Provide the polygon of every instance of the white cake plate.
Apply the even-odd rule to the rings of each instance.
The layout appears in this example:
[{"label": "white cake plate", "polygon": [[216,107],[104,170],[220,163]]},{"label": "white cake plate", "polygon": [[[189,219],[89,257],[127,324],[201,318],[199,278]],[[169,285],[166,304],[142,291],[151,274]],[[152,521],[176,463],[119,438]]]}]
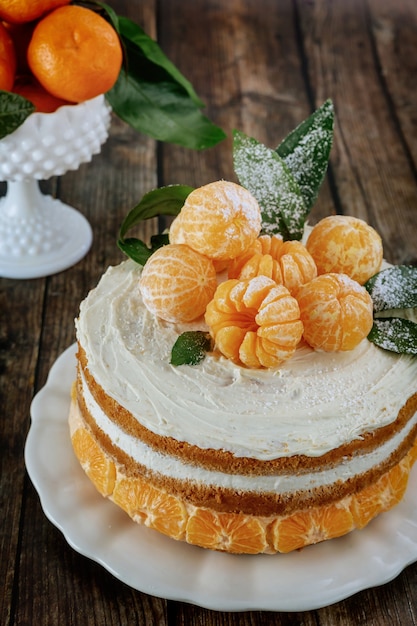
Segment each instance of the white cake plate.
[{"label": "white cake plate", "polygon": [[38,181],[61,175],[70,170],[76,170],[80,164],[91,160],[93,155],[99,153],[102,145],[107,140],[111,110],[102,95],[91,100],[75,105],[64,105],[53,113],[34,113],[14,132],[0,140],[0,180],[7,182],[7,194],[0,201],[0,276],[21,279],[47,276],[68,268],[85,256],[92,244],[92,230],[86,218],[74,208],[40,192]]}]

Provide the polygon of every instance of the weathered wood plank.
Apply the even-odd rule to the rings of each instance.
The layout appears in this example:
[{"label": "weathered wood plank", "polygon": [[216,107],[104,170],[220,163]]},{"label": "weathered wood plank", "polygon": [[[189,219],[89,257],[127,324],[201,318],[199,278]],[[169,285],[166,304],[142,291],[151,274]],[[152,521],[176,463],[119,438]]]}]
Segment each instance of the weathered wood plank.
[{"label": "weathered wood plank", "polygon": [[416,177],[417,163],[417,144],[416,140],[417,104],[413,94],[413,88],[417,79],[417,4],[412,0],[400,0],[396,2],[383,2],[376,0],[369,0],[372,33],[375,41],[375,49],[380,69],[381,80],[392,109],[392,116],[399,126],[398,131],[404,143],[404,149],[408,152]]},{"label": "weathered wood plank", "polygon": [[417,243],[415,238],[410,238],[410,225],[413,221],[417,185],[396,121],[393,117],[380,74],[380,64],[375,57],[369,24],[371,20],[365,3],[360,0],[350,2],[318,0],[310,3],[301,3],[300,17],[309,73],[309,79],[318,100],[328,97],[333,98],[337,117],[334,146],[331,161],[340,212],[363,218],[377,228],[383,238],[385,254],[389,261],[397,263],[410,263],[417,259]]},{"label": "weathered wood plank", "polygon": [[16,555],[19,550],[19,529],[22,505],[24,498],[24,483],[25,471],[23,459],[23,449],[29,422],[29,407],[33,392],[39,340],[41,335],[42,312],[44,293],[44,283],[42,279],[25,282],[8,279],[0,279],[0,405],[2,409],[2,418],[0,422],[0,507],[2,520],[0,534],[0,578],[2,582],[2,593],[0,593],[0,621],[3,625],[8,623],[13,596],[14,581],[16,574]]}]

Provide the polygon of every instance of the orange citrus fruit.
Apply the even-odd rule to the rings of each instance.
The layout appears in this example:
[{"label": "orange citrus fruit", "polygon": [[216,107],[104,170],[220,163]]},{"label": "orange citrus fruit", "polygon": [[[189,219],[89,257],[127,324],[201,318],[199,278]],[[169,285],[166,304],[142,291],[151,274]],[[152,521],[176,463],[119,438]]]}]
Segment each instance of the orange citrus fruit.
[{"label": "orange citrus fruit", "polygon": [[116,468],[114,464],[100,447],[89,432],[84,428],[80,426],[73,434],[71,439],[74,451],[83,469],[98,491],[104,496],[108,496],[113,492],[116,475]]},{"label": "orange citrus fruit", "polygon": [[371,297],[364,287],[344,274],[331,273],[319,276],[308,283],[300,287],[296,295],[300,310],[300,317],[304,326],[304,339],[312,348],[330,352],[352,350],[369,334],[373,324],[373,303]]},{"label": "orange citrus fruit", "polygon": [[[171,224],[169,228],[169,242],[177,244],[185,243],[185,238],[183,232],[181,222],[179,214]],[[220,260],[212,259],[215,269],[217,273],[223,272],[228,266],[229,262],[228,260]]]},{"label": "orange citrus fruit", "polygon": [[13,40],[16,56],[17,64],[16,73],[17,75],[30,73],[29,67],[27,61],[27,50],[36,22],[31,22],[20,24],[14,24],[6,22],[3,22],[3,24]]},{"label": "orange citrus fruit", "polygon": [[256,554],[264,551],[267,546],[264,528],[257,518],[238,513],[219,513],[205,508],[197,508],[189,518],[186,531],[186,542],[206,548],[234,553]]},{"label": "orange citrus fruit", "polygon": [[104,18],[90,10],[79,6],[64,6],[53,11],[39,21],[34,30],[28,49],[27,57],[30,69],[44,88],[56,97],[76,103],[90,99],[106,92],[112,88],[118,77],[122,63],[122,48],[116,31]]},{"label": "orange citrus fruit", "polygon": [[236,257],[252,244],[259,234],[261,226],[261,213],[258,203],[251,193],[239,185],[231,182],[220,180],[196,189],[189,194],[179,215],[176,219],[174,229],[187,245],[210,258],[220,261],[226,261]]},{"label": "orange citrus fruit", "polygon": [[302,285],[316,277],[317,269],[314,261],[304,245],[298,241],[283,241],[279,235],[261,235],[248,250],[229,263],[228,274],[229,278],[251,278],[258,275],[265,275],[271,278],[276,282],[285,285],[292,294]]},{"label": "orange citrus fruit", "polygon": [[382,240],[378,233],[363,220],[351,216],[336,215],[323,218],[312,230],[307,240],[306,246],[317,266],[318,274],[331,273],[344,273],[361,284],[363,284],[380,269],[383,256]]},{"label": "orange citrus fruit", "polygon": [[16,24],[20,24],[32,21],[37,19],[48,12],[58,7],[69,4],[70,0],[2,0],[0,4],[0,18],[8,22]]},{"label": "orange citrus fruit", "polygon": [[367,525],[370,521],[380,513],[388,510],[400,502],[404,495],[408,481],[410,466],[410,457],[408,454],[403,460],[380,478],[376,483],[366,487],[353,497],[351,506],[355,527],[360,529]]},{"label": "orange citrus fruit", "polygon": [[124,477],[117,481],[112,496],[113,501],[124,510],[131,518],[175,539],[183,539],[187,515],[184,504],[176,497],[154,487],[139,477],[132,478]]},{"label": "orange citrus fruit", "polygon": [[185,244],[185,239],[181,223],[180,213],[172,222],[169,228],[169,242],[172,244]]},{"label": "orange citrus fruit", "polygon": [[353,530],[354,524],[352,515],[348,507],[341,504],[330,504],[308,510],[302,511],[277,520],[272,526],[273,545],[276,551],[283,553],[287,553],[304,547],[310,545],[341,536]]},{"label": "orange citrus fruit", "polygon": [[303,331],[298,304],[296,300],[283,285],[277,285],[270,277],[258,276],[251,279],[230,279],[220,284],[206,310],[205,320],[215,341],[217,349],[225,356],[237,363],[251,368],[274,367],[292,356],[302,336]]},{"label": "orange citrus fruit", "polygon": [[57,98],[48,92],[31,76],[21,76],[17,78],[13,87],[13,92],[22,96],[34,104],[35,108],[35,112],[48,113],[54,112],[56,110],[61,106],[71,104],[67,101]]},{"label": "orange citrus fruit", "polygon": [[14,44],[12,38],[3,24],[0,21],[0,90],[11,91],[14,83],[17,63]]},{"label": "orange citrus fruit", "polygon": [[169,322],[189,322],[201,316],[205,311],[207,305],[212,298],[217,286],[216,274],[212,261],[184,244],[169,244],[157,250],[148,260],[143,269],[139,284],[140,290],[144,304],[151,313]]}]

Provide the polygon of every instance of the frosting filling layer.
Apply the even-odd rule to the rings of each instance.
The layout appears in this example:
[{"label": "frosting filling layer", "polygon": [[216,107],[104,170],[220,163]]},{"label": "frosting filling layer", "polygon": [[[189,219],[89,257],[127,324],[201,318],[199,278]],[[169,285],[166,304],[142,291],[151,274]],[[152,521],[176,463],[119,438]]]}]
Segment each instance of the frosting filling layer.
[{"label": "frosting filling layer", "polygon": [[411,433],[415,435],[417,424],[417,413],[407,422],[405,427],[383,445],[368,453],[348,458],[333,467],[309,473],[266,476],[258,476],[230,474],[188,464],[179,459],[155,450],[136,438],[130,436],[119,426],[111,421],[95,400],[88,388],[85,380],[82,376],[82,394],[88,411],[98,428],[107,435],[117,448],[123,452],[131,459],[151,472],[182,481],[187,481],[208,487],[223,488],[239,491],[262,492],[271,493],[278,492],[283,496],[321,487],[331,487],[337,483],[348,481],[377,468],[394,454]]}]

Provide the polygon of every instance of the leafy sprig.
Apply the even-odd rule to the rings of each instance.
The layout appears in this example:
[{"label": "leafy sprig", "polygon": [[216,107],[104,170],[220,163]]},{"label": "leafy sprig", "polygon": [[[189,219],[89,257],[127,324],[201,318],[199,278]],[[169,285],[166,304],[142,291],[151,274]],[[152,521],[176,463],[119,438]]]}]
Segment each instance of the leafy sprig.
[{"label": "leafy sprig", "polygon": [[175,216],[179,213],[186,199],[194,188],[184,185],[170,185],[153,190],[144,195],[140,202],[130,211],[122,223],[119,231],[119,235],[117,243],[120,249],[129,257],[139,264],[144,265],[153,252],[160,247],[168,243],[168,235],[162,234],[151,237],[150,248],[142,240],[133,237],[127,238],[125,236],[128,231],[144,220],[151,219],[162,215]]},{"label": "leafy sprig", "polygon": [[305,120],[285,138],[276,150],[269,149],[261,143],[239,131],[234,131],[234,144],[233,149],[234,167],[240,183],[254,195],[260,204],[263,222],[262,227],[266,234],[280,233],[284,239],[301,239],[305,222],[316,199],[326,173],[333,141],[334,109],[332,101],[328,99],[324,104]]},{"label": "leafy sprig", "polygon": [[[417,309],[417,268],[409,266],[401,265],[388,268],[381,271],[367,281],[365,287],[371,296],[374,308],[374,322],[368,339],[383,349],[403,354],[417,355],[417,322],[407,318],[405,312],[411,312]],[[417,321],[417,311],[414,317]]]},{"label": "leafy sprig", "polygon": [[171,351],[171,364],[177,366],[185,364],[190,365],[196,365],[204,359],[207,352],[213,349],[212,340],[209,333],[196,330],[198,331],[187,331],[181,334],[177,339]]}]

